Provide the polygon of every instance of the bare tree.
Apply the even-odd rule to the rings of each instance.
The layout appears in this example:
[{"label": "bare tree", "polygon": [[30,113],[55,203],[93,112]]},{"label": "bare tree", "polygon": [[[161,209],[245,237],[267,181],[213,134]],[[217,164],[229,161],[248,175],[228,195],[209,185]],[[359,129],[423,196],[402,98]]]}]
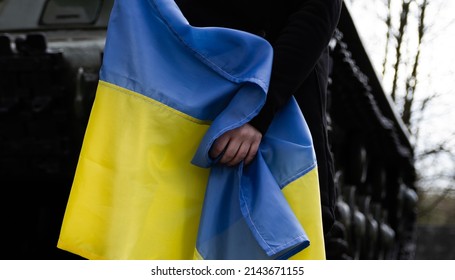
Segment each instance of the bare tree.
[{"label": "bare tree", "polygon": [[[398,80],[399,70],[402,65],[402,49],[403,41],[407,31],[406,27],[408,23],[409,9],[411,3],[415,1],[412,0],[402,0],[400,20],[399,23],[399,27],[395,35],[396,43],[396,52],[395,63],[393,67],[394,75],[391,93],[392,100],[396,102],[396,96],[397,86]],[[391,13],[391,11],[388,12]]]},{"label": "bare tree", "polygon": [[423,0],[419,5],[418,25],[417,36],[417,45],[416,47],[417,51],[414,57],[413,65],[411,74],[406,78],[405,92],[403,108],[402,113],[402,118],[406,126],[409,127],[411,126],[411,121],[412,111],[418,80],[417,74],[420,60],[422,39],[426,31],[425,24],[425,12],[428,4],[428,0]]},{"label": "bare tree", "polygon": [[[441,95],[439,92],[423,92],[419,87],[422,83],[420,71],[422,57],[428,49],[424,48],[425,38],[430,39],[434,38],[439,31],[430,28],[433,24],[427,17],[428,8],[433,4],[437,3],[437,0],[376,0],[384,5],[385,12],[381,19],[386,26],[384,56],[382,62],[382,75],[391,78],[390,96],[415,142],[419,145],[416,156],[416,166],[426,166],[439,160],[443,159],[451,165],[455,165],[455,158],[453,134],[448,133],[447,138],[441,139],[434,143],[428,143],[428,141],[421,141],[423,125],[425,121],[424,112],[431,109]],[[418,180],[417,185],[428,190],[428,186],[437,185],[443,180],[446,188],[453,190],[452,183],[455,177],[454,171],[434,168],[431,174],[426,170],[418,171]],[[435,199],[435,203],[425,210],[426,214],[445,198],[450,191],[442,191],[440,199]],[[451,20],[446,27],[455,24],[455,20]],[[360,2],[351,1],[352,5]],[[412,41],[412,47],[408,44]]]},{"label": "bare tree", "polygon": [[387,12],[385,20],[384,20],[387,27],[387,30],[385,44],[385,51],[383,63],[382,68],[382,74],[384,77],[387,67],[388,58],[389,52],[389,44],[392,34],[392,8],[391,6],[392,0],[386,0],[387,2]]}]

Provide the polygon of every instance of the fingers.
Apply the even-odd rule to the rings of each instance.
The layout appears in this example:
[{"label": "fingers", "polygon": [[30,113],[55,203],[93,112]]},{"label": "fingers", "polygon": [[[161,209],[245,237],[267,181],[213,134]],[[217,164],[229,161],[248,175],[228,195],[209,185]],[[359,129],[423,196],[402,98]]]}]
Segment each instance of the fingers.
[{"label": "fingers", "polygon": [[227,147],[230,140],[230,134],[229,136],[226,132],[225,134],[221,135],[213,144],[211,148],[209,153],[210,157],[214,158],[218,158],[225,150]]},{"label": "fingers", "polygon": [[259,140],[258,142],[254,142],[251,146],[246,157],[245,158],[245,164],[250,164],[251,162],[255,157],[259,148],[260,142]]},{"label": "fingers", "polygon": [[239,143],[238,141],[230,141],[228,145],[223,156],[219,161],[221,164],[225,164],[229,166],[233,166],[239,163],[247,156],[249,149],[248,145],[243,143]]},{"label": "fingers", "polygon": [[219,163],[228,165],[229,166],[233,166],[239,164],[243,159],[247,165],[253,160],[256,155],[262,138],[262,134],[252,126],[246,123],[245,125],[227,132],[218,138],[214,143],[210,151],[210,156],[214,158],[221,156]]}]

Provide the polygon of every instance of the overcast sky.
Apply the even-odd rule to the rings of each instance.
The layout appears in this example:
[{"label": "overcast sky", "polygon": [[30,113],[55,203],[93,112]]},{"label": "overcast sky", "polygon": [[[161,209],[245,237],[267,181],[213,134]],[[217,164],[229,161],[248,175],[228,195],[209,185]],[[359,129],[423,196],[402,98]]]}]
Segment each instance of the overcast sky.
[{"label": "overcast sky", "polygon": [[[447,114],[455,111],[452,107],[455,105],[454,99],[455,95],[455,68],[453,64],[455,63],[455,1],[437,0],[430,0],[431,4],[429,7],[427,15],[427,23],[429,26],[429,31],[423,41],[421,66],[419,73],[419,97],[436,92],[442,95],[434,106],[437,107],[429,118],[436,118],[443,117],[448,121]],[[382,64],[384,56],[385,36],[386,28],[381,18],[384,14],[385,10],[381,0],[376,0],[367,2],[359,0],[347,0],[346,3],[353,17],[366,49],[375,68],[380,78],[382,78]],[[383,78],[383,85],[386,92],[390,89],[391,76],[387,76]],[[449,128],[453,131],[453,124],[445,121],[445,125],[439,122],[441,126]]]}]

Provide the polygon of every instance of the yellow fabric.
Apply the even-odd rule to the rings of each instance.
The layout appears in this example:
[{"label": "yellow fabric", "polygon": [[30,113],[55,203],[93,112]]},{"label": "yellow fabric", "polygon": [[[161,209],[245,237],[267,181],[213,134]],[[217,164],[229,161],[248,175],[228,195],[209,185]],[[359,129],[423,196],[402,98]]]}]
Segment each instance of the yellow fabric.
[{"label": "yellow fabric", "polygon": [[198,248],[195,248],[194,253],[193,260],[204,260],[204,259],[201,255],[197,249]]},{"label": "yellow fabric", "polygon": [[[202,138],[208,127],[208,123],[198,120],[144,96],[108,83],[100,81],[80,156],[57,247],[90,259],[202,259],[195,249],[196,239],[209,170],[194,166],[190,162]],[[291,259],[325,259],[317,170],[316,169],[286,186],[282,191],[308,235],[311,245]]]},{"label": "yellow fabric", "polygon": [[146,97],[105,82],[100,82],[84,140],[74,181],[61,231],[58,247],[90,259],[191,259],[193,256],[199,221],[209,170],[194,166],[190,162],[199,143],[209,125]]},{"label": "yellow fabric", "polygon": [[313,170],[286,186],[283,190],[284,195],[290,206],[297,218],[303,226],[307,234],[311,245],[289,259],[294,260],[304,259],[311,260],[326,260],[325,247],[323,234],[321,209],[319,185],[317,169],[313,169]]}]

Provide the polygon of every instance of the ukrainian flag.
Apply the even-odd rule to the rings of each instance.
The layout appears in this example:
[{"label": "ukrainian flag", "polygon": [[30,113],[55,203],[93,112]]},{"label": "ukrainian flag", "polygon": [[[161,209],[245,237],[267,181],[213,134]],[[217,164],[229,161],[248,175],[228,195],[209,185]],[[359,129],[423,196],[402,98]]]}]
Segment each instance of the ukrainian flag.
[{"label": "ukrainian flag", "polygon": [[265,40],[245,32],[218,27],[200,28],[191,27],[172,0],[116,0],[111,14],[99,83],[61,230],[58,247],[89,259],[282,259],[325,259],[316,162],[310,133],[294,99],[278,114],[263,139],[257,158],[248,166],[227,167],[218,165],[208,155],[211,144],[220,135],[249,121],[258,113],[265,101],[272,61],[272,48]]}]

